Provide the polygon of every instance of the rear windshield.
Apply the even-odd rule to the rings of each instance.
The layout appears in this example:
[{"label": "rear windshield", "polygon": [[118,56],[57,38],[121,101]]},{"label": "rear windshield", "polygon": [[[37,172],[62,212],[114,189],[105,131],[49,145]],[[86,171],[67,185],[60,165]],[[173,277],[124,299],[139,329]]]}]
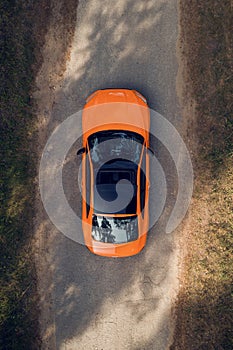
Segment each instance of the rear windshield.
[{"label": "rear windshield", "polygon": [[136,215],[132,216],[123,217],[106,217],[98,215],[93,215],[92,220],[92,236],[94,240],[106,243],[113,243],[117,244],[130,242],[136,240],[138,237],[138,220]]}]

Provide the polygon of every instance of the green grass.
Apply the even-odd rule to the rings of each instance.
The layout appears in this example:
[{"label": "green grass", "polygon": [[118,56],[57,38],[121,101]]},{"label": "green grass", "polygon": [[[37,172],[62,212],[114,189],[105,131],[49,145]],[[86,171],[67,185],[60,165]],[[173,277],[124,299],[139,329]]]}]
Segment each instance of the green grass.
[{"label": "green grass", "polygon": [[191,231],[183,235],[188,251],[183,263],[182,285],[177,304],[177,321],[174,344],[171,349],[187,350],[208,349],[229,350],[233,348],[232,320],[233,310],[233,281],[232,277],[233,255],[233,206],[232,202],[233,186],[233,156],[232,75],[232,47],[230,43],[231,31],[231,6],[230,1],[207,0],[202,2],[195,0],[180,0],[182,45],[183,55],[186,59],[187,67],[187,75],[186,88],[196,103],[196,128],[191,131],[197,135],[198,143],[194,143],[196,155],[194,161],[194,169],[196,176],[196,183],[193,204],[191,211]]},{"label": "green grass", "polygon": [[0,251],[1,255],[0,274],[0,349],[39,349],[38,334],[38,314],[36,290],[36,276],[31,247],[34,191],[35,164],[36,158],[32,148],[35,118],[32,113],[32,108],[30,96],[33,79],[36,71],[31,68],[35,62],[34,52],[35,48],[32,28],[34,24],[33,17],[33,11],[36,1],[20,1],[2,0],[0,4],[1,17],[0,22],[0,44],[1,48],[0,57],[1,68],[0,73],[1,86],[0,97],[0,134],[1,144],[0,159],[1,177],[0,184],[1,188],[0,229]]}]

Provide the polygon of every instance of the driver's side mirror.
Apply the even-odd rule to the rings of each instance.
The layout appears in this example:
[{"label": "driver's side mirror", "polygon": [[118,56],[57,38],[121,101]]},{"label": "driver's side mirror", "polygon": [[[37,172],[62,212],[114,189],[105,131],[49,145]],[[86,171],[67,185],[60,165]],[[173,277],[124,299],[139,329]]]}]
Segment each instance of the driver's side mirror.
[{"label": "driver's side mirror", "polygon": [[78,156],[84,153],[85,153],[86,150],[85,147],[82,148],[77,151],[77,154]]}]

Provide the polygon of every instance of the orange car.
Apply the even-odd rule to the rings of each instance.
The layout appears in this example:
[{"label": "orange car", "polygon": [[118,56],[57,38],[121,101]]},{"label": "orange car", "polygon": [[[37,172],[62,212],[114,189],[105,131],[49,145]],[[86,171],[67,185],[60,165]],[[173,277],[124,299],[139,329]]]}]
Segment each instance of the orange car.
[{"label": "orange car", "polygon": [[145,98],[135,90],[117,89],[109,89],[105,90],[99,90],[90,95],[84,108],[82,116],[83,140],[83,146],[76,154],[82,154],[82,221],[85,244],[90,251],[98,255],[113,257],[122,257],[131,256],[139,253],[146,243],[146,238],[149,225],[149,212],[148,208],[149,188],[149,137],[150,117],[149,110]]}]

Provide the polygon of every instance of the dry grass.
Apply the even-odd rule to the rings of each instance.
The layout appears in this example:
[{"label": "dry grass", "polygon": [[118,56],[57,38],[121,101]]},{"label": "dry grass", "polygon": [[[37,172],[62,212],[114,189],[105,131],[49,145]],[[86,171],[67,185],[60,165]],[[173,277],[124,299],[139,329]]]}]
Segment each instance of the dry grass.
[{"label": "dry grass", "polygon": [[230,46],[232,9],[230,1],[192,1],[180,0],[180,13],[182,57],[186,66],[186,86],[196,106],[193,126],[189,128],[189,135],[192,140],[192,145],[195,155],[193,160],[196,179],[194,197],[187,229],[180,243],[186,246],[187,252],[182,264],[181,287],[176,309],[177,321],[174,344],[171,349],[187,350],[208,349],[233,349],[232,320],[233,303],[232,298],[233,234],[233,206],[232,202],[233,186],[233,168],[232,163],[233,148],[232,85],[232,44]]}]

